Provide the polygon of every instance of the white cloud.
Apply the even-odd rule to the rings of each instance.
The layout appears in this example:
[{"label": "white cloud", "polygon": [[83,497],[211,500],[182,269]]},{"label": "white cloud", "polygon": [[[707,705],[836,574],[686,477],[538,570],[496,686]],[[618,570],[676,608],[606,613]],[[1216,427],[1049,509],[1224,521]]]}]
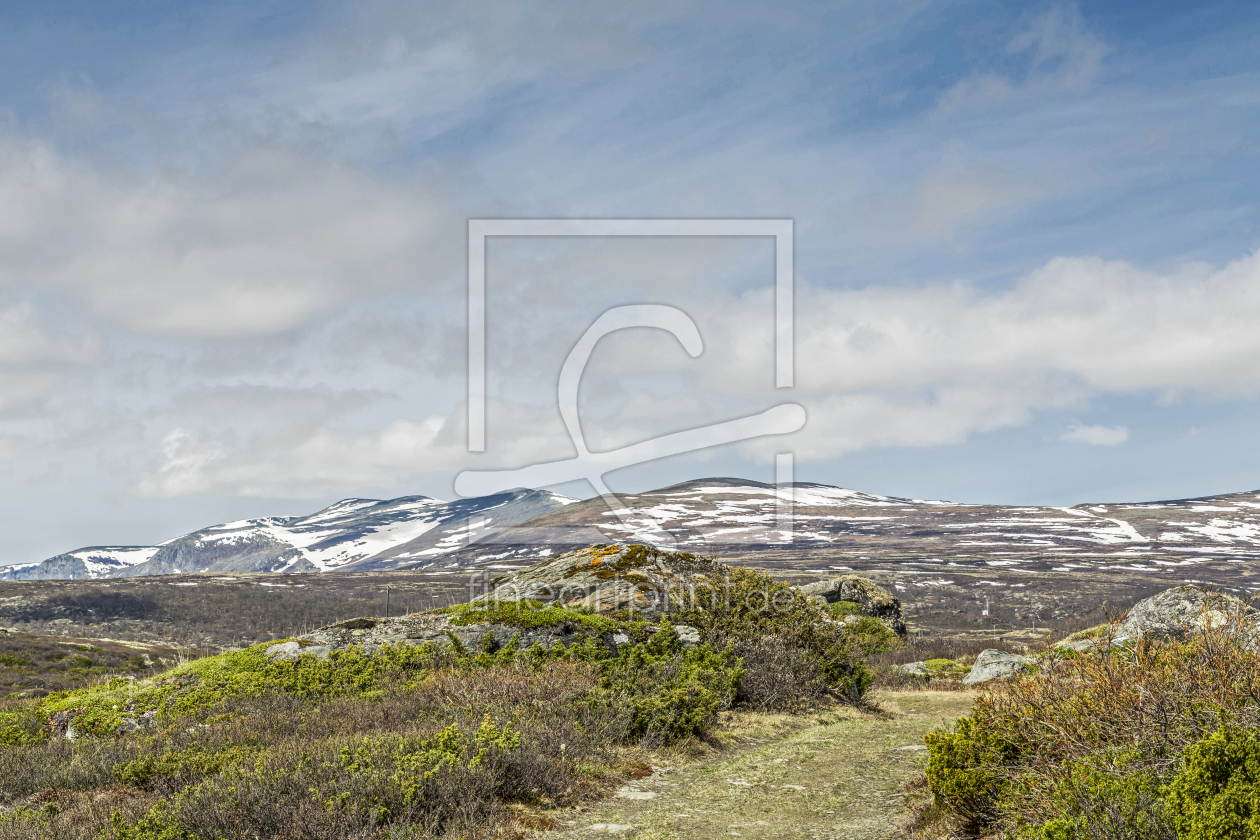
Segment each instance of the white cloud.
[{"label": "white cloud", "polygon": [[11,413],[31,405],[49,393],[73,369],[88,364],[96,358],[99,349],[93,336],[74,337],[60,333],[52,328],[31,305],[23,303],[0,308],[0,415]]},{"label": "white cloud", "polygon": [[946,383],[1065,375],[1094,391],[1184,390],[1221,396],[1260,395],[1260,329],[1260,253],[1233,262],[1214,272],[1196,268],[1182,273],[1156,274],[1120,261],[1056,258],[1009,290],[989,294],[967,285],[910,289],[870,289],[852,292],[821,292],[807,296],[799,322],[801,383],[812,389],[842,389],[938,387]]},{"label": "white cloud", "polygon": [[[809,425],[792,442],[802,454],[822,458],[877,446],[918,446],[960,442],[970,434],[1028,422],[1035,412],[1079,407],[1092,396],[1110,393],[1161,395],[1174,391],[1223,398],[1254,398],[1260,391],[1260,273],[1260,255],[1250,255],[1216,270],[1195,269],[1159,275],[1125,263],[1088,259],[1056,259],[1007,290],[986,292],[968,285],[842,290],[802,290],[797,309],[797,388],[790,394],[809,408]],[[709,317],[706,352],[727,363],[706,366],[698,384],[719,393],[777,399],[766,386],[766,365],[755,360],[770,358],[769,300],[747,296],[696,311],[698,321]]]},{"label": "white cloud", "polygon": [[0,284],[68,289],[92,310],[142,334],[167,337],[221,337],[262,335],[288,331],[359,298],[400,286],[441,279],[459,266],[458,223],[445,196],[418,183],[391,183],[354,167],[310,158],[288,150],[258,148],[241,151],[226,165],[202,176],[166,171],[148,174],[103,171],[69,161],[43,144],[11,138],[0,141]]},{"label": "white cloud", "polygon": [[271,436],[237,446],[190,428],[171,429],[160,442],[156,468],[142,476],[131,489],[140,496],[162,498],[198,493],[279,498],[313,498],[365,488],[402,488],[406,480],[420,474],[453,470],[462,466],[491,463],[497,467],[511,467],[573,455],[573,450],[553,408],[538,409],[492,401],[487,406],[491,448],[485,456],[471,456],[466,450],[466,414],[462,407],[449,415],[432,415],[420,421],[397,419],[377,430],[355,431],[320,426],[299,436],[282,439]]},{"label": "white cloud", "polygon": [[1109,427],[1105,426],[1086,426],[1075,422],[1060,435],[1060,440],[1094,445],[1113,446],[1128,441],[1129,430],[1124,426]]},{"label": "white cloud", "polygon": [[[804,404],[810,419],[795,436],[746,442],[740,450],[763,460],[786,446],[803,458],[820,460],[872,448],[958,444],[975,434],[1025,424],[1039,412],[1080,409],[1093,397],[1108,393],[1147,394],[1153,400],[1170,391],[1226,398],[1260,395],[1260,275],[1260,254],[1221,267],[1157,275],[1122,262],[1056,258],[1008,289],[988,291],[965,285],[845,290],[804,288],[798,300],[796,388],[781,393],[773,388],[771,297],[765,289],[734,296],[705,289],[689,308],[706,341],[705,353],[692,360],[660,331],[634,329],[603,341],[584,380],[584,430],[597,451],[751,413],[788,400]],[[393,486],[415,474],[475,467],[505,468],[568,456],[571,448],[555,408],[492,402],[488,454],[474,458],[465,452],[463,411],[416,421],[398,419],[373,431],[340,431],[330,427],[327,398],[310,393],[293,403],[289,432],[260,434],[245,443],[210,434],[204,441],[178,436],[165,444],[161,465],[136,487],[150,496],[205,492],[302,497],[366,486]],[[1108,445],[1124,442],[1126,429],[1079,426],[1063,439]],[[586,324],[573,320],[554,331],[560,346],[574,340]],[[546,370],[538,370],[536,396],[553,399]],[[539,364],[560,363],[562,353]]]}]

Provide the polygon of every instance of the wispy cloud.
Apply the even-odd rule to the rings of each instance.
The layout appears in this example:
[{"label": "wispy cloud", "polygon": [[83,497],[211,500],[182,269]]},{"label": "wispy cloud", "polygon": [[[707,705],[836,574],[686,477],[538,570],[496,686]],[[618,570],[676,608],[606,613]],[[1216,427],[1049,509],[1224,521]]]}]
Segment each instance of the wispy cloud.
[{"label": "wispy cloud", "polygon": [[1024,66],[1009,73],[986,70],[974,72],[953,86],[940,97],[937,107],[945,114],[969,110],[976,110],[1056,94],[1085,90],[1093,84],[1102,70],[1104,57],[1112,50],[1098,35],[1088,29],[1076,4],[1062,4],[1034,19],[1005,45],[1004,54]]},{"label": "wispy cloud", "polygon": [[1127,442],[1129,435],[1129,430],[1124,426],[1111,427],[1098,425],[1088,426],[1075,422],[1060,435],[1060,440],[1070,442],[1107,446],[1114,446]]}]

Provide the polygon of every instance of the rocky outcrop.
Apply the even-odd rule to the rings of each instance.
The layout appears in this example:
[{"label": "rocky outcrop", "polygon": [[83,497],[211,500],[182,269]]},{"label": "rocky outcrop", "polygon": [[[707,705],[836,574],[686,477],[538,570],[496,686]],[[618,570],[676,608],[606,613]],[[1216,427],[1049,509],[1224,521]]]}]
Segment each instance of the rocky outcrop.
[{"label": "rocky outcrop", "polygon": [[729,574],[729,568],[718,562],[690,554],[666,552],[644,545],[619,546],[604,544],[565,553],[488,582],[486,590],[473,598],[472,602],[491,600],[535,600],[543,603],[586,608],[601,616],[626,610],[653,621],[695,603],[699,593],[716,580]]},{"label": "rocky outcrop", "polygon": [[[325,627],[296,639],[271,645],[267,651],[269,656],[279,659],[295,659],[307,653],[325,659],[334,651],[345,650],[355,645],[361,646],[364,652],[371,653],[386,645],[420,645],[430,642],[449,644],[453,635],[466,649],[477,650],[485,643],[493,652],[508,644],[518,632],[521,636],[519,644],[522,650],[530,648],[536,643],[548,648],[555,644],[572,644],[590,635],[581,625],[566,623],[531,629],[496,623],[483,623],[460,625],[453,623],[450,614],[430,613],[409,616],[382,618],[356,618]],[[605,641],[614,652],[619,642],[610,633]]]},{"label": "rocky outcrop", "polygon": [[[644,545],[621,546],[601,544],[549,558],[501,577],[486,580],[469,603],[533,601],[621,619],[640,618],[652,622],[695,606],[703,607],[712,585],[731,572],[725,564],[687,553],[666,552]],[[466,648],[499,650],[520,633],[519,648],[574,644],[594,634],[572,613],[572,619],[544,627],[527,628],[495,623],[467,623],[467,616],[446,611],[387,618],[356,618],[326,627],[296,639],[270,645],[267,653],[274,658],[295,659],[307,653],[322,658],[357,645],[369,654],[385,645],[447,643],[453,638]],[[883,619],[899,632],[905,632],[898,600],[872,582],[852,575],[815,586],[811,593],[826,601],[852,600],[861,605],[862,613]],[[598,638],[612,653],[631,640],[622,633],[604,632]],[[685,645],[700,644],[699,630],[677,623],[674,630]],[[846,616],[845,622],[857,621],[856,616]]]},{"label": "rocky outcrop", "polygon": [[1156,639],[1178,639],[1196,631],[1233,624],[1254,635],[1254,627],[1260,613],[1239,599],[1222,592],[1206,590],[1197,586],[1185,585],[1161,592],[1136,604],[1119,624],[1114,635],[1116,641],[1135,640],[1143,636]]},{"label": "rocky outcrop", "polygon": [[[704,587],[730,572],[725,565],[689,554],[664,552],[647,546],[598,545],[543,560],[526,569],[484,582],[483,590],[470,600],[470,605],[491,601],[533,601],[623,618],[633,615],[653,622],[691,604]],[[390,618],[356,618],[325,627],[297,639],[271,645],[267,653],[274,658],[295,659],[307,653],[324,659],[332,652],[358,645],[369,654],[385,645],[447,643],[453,638],[468,649],[487,647],[493,652],[508,644],[519,633],[519,648],[574,644],[595,634],[577,618],[533,629],[498,623],[468,623],[456,613],[433,612]],[[613,653],[631,638],[621,633],[604,632],[598,638]],[[687,646],[701,642],[698,629],[684,625],[674,625],[679,639]]]},{"label": "rocky outcrop", "polygon": [[[387,645],[421,645],[426,643],[449,644],[453,636],[465,649],[498,651],[519,634],[518,648],[525,651],[537,644],[550,649],[554,644],[571,645],[595,635],[611,654],[616,654],[621,646],[633,642],[629,636],[619,632],[596,633],[575,622],[564,622],[537,628],[524,628],[508,624],[492,623],[454,624],[449,614],[430,613],[390,618],[357,618],[326,627],[292,640],[271,644],[266,653],[274,659],[291,660],[309,654],[325,660],[333,652],[360,646],[365,653],[372,653]],[[699,630],[687,625],[674,625],[674,630],[683,644],[688,646],[700,643]]]},{"label": "rocky outcrop", "polygon": [[988,649],[981,652],[968,675],[962,679],[964,684],[972,685],[1010,678],[1036,666],[1036,660],[1030,657],[1018,655],[995,649]]},{"label": "rocky outcrop", "polygon": [[1106,646],[1106,640],[1092,639],[1081,639],[1070,641],[1062,641],[1055,644],[1054,649],[1060,651],[1066,651],[1081,652],[1101,648]]},{"label": "rocky outcrop", "polygon": [[859,604],[863,615],[879,618],[887,623],[896,633],[904,635],[906,630],[899,600],[871,580],[852,575],[848,575],[837,578],[821,581],[799,587],[800,591],[825,603],[847,601]]}]

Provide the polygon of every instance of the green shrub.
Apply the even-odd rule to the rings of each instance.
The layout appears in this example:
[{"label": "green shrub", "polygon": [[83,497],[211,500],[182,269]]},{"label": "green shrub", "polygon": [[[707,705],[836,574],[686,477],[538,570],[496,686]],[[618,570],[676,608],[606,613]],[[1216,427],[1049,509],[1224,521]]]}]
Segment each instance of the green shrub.
[{"label": "green shrub", "polygon": [[1260,836],[1260,733],[1255,729],[1228,725],[1185,750],[1183,768],[1170,785],[1167,800],[1167,809],[1180,839],[1187,840],[1244,840]]},{"label": "green shrub", "polygon": [[718,653],[705,644],[684,647],[668,620],[663,619],[658,630],[647,642],[635,646],[618,658],[604,661],[601,671],[601,687],[607,694],[606,701],[627,708],[632,716],[626,734],[631,739],[669,740],[705,734],[712,725],[719,710],[731,704],[744,669],[730,646]]},{"label": "green shrub", "polygon": [[897,649],[901,643],[900,637],[886,624],[878,618],[870,617],[863,617],[857,621],[847,624],[844,631],[851,646],[864,657]]},{"label": "green shrub", "polygon": [[[454,723],[430,736],[392,734],[355,739],[351,742],[332,740],[304,748],[282,747],[262,754],[254,762],[239,762],[161,802],[134,824],[115,817],[111,826],[115,840],[183,840],[202,837],[299,836],[369,836],[376,829],[425,823],[436,828],[459,815],[463,797],[478,793],[486,802],[506,779],[500,759],[520,747],[520,734],[507,726],[497,726],[487,716],[471,734]],[[293,815],[303,814],[305,835],[292,834]]]},{"label": "green shrub", "polygon": [[[1130,772],[1139,763],[1132,752],[1116,752],[1096,757],[1091,764],[1077,763],[1067,768],[1050,797],[1060,815],[1038,826],[1025,826],[1015,835],[1040,840],[1176,840],[1178,835],[1166,816],[1162,799],[1163,787],[1159,774],[1148,769]],[[1013,790],[1011,796],[1019,795],[1018,790]]]},{"label": "green shrub", "polygon": [[924,661],[924,665],[929,672],[928,678],[960,679],[966,676],[971,670],[969,666],[963,665],[951,659],[939,658]]},{"label": "green shrub", "polygon": [[841,600],[828,604],[828,612],[836,619],[842,619],[850,615],[861,615],[862,611],[862,606],[859,602]]},{"label": "green shrub", "polygon": [[247,758],[256,751],[245,747],[211,748],[202,747],[171,751],[159,754],[148,753],[130,761],[117,765],[114,769],[115,778],[121,783],[134,785],[138,787],[149,787],[159,778],[174,776],[197,777],[212,775]]},{"label": "green shrub", "polygon": [[0,713],[0,748],[24,746],[40,742],[47,738],[47,720],[37,707],[29,706]]},{"label": "green shrub", "polygon": [[935,730],[925,736],[929,757],[926,775],[932,792],[970,825],[976,827],[992,823],[996,817],[996,805],[1005,785],[1000,773],[1002,764],[1012,751],[1009,745],[1003,743],[974,718],[961,718],[952,729]]},{"label": "green shrub", "polygon": [[767,636],[778,636],[788,645],[806,652],[833,692],[856,702],[874,680],[863,660],[867,655],[895,643],[896,635],[877,619],[865,618],[851,626],[833,620],[827,608],[788,584],[774,580],[766,573],[736,566],[730,573],[697,592],[679,616],[679,622],[698,627],[704,641],[718,649],[732,643],[741,650]]},{"label": "green shrub", "polygon": [[1111,627],[1111,625],[1104,623],[1072,633],[1061,640],[1061,643],[1069,643],[1079,641],[1099,639],[1105,636]]},{"label": "green shrub", "polygon": [[209,716],[217,705],[231,698],[262,696],[278,692],[300,697],[369,696],[385,683],[421,679],[446,656],[437,645],[385,645],[369,656],[358,646],[334,652],[326,659],[306,655],[290,661],[270,658],[265,644],[200,660],[173,670],[158,679],[140,682],[117,678],[103,686],[50,695],[34,706],[0,714],[0,744],[29,743],[47,736],[47,722],[58,713],[72,714],[76,731],[81,735],[112,736],[127,720],[154,709],[161,715]]}]

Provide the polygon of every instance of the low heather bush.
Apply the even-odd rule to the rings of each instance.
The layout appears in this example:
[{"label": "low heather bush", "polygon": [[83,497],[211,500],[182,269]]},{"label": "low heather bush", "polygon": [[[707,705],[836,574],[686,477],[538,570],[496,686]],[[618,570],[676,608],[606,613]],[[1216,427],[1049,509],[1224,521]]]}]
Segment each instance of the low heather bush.
[{"label": "low heather bush", "polygon": [[817,653],[796,645],[782,635],[772,634],[754,638],[739,639],[732,643],[734,652],[739,656],[745,671],[739,683],[736,700],[740,705],[760,711],[790,711],[821,699],[830,688]]},{"label": "low heather bush", "polygon": [[[1204,766],[1204,755],[1235,756],[1219,766],[1241,768],[1237,790],[1253,791],[1250,746],[1214,734],[1224,726],[1246,729],[1260,725],[1260,654],[1250,651],[1242,616],[1177,641],[1140,640],[1134,647],[1112,647],[1107,633],[1098,649],[1080,653],[1044,654],[1041,668],[991,688],[977,700],[971,714],[949,729],[930,733],[928,779],[932,790],[971,830],[1000,829],[1009,835],[1045,840],[1171,838],[1182,836],[1233,838],[1234,834],[1183,833],[1182,826],[1211,824],[1209,816],[1224,807],[1204,772],[1192,777],[1179,775]],[[1169,785],[1180,794],[1169,799]],[[1222,770],[1232,781],[1234,770]]]},{"label": "low heather bush", "polygon": [[[781,681],[776,695],[782,709],[808,701],[814,695],[819,674],[829,692],[856,702],[869,686],[873,677],[864,662],[867,655],[897,645],[897,636],[878,619],[864,618],[851,625],[835,620],[830,609],[783,582],[776,581],[761,571],[738,567],[696,595],[694,606],[681,614],[679,621],[699,628],[703,640],[716,649],[732,648],[756,654],[765,637],[777,637],[784,646],[799,652],[791,657],[800,669],[793,680]],[[771,681],[765,670],[770,663],[754,656],[749,692],[755,692],[753,685],[765,685]],[[776,642],[766,642],[759,652],[769,654]],[[787,691],[792,683],[798,688]]]}]

